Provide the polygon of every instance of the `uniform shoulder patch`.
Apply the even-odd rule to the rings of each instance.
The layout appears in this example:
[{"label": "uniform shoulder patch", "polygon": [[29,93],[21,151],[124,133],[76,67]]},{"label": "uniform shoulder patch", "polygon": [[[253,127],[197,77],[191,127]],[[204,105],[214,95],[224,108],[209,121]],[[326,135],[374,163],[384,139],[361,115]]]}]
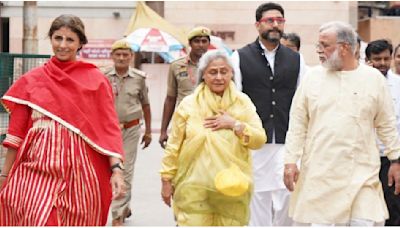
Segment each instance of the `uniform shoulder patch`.
[{"label": "uniform shoulder patch", "polygon": [[181,57],[171,62],[171,64],[175,64],[180,65],[185,63],[186,57],[187,56],[182,56],[184,57]]},{"label": "uniform shoulder patch", "polygon": [[147,73],[143,71],[139,70],[135,68],[131,68],[131,70],[133,73],[142,77],[145,78],[147,77]]}]

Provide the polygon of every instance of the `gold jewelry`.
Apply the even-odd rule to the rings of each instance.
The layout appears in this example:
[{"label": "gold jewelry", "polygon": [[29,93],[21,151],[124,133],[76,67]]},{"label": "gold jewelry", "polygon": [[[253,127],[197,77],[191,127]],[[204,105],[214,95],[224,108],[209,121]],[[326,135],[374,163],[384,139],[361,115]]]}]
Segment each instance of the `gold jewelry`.
[{"label": "gold jewelry", "polygon": [[150,138],[151,140],[152,136],[151,133],[146,133],[146,135],[145,133],[143,137]]}]

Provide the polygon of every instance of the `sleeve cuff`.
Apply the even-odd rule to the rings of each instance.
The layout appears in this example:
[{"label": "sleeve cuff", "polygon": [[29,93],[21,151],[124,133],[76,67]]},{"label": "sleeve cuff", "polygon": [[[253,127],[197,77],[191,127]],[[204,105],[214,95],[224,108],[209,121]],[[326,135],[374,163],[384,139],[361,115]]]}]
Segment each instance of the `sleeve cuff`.
[{"label": "sleeve cuff", "polygon": [[3,146],[9,148],[15,148],[15,149],[19,148],[23,141],[23,139],[16,136],[10,134],[6,134],[6,137],[3,142]]},{"label": "sleeve cuff", "polygon": [[247,123],[243,123],[243,122],[241,123],[245,126],[243,130],[242,134],[239,138],[240,141],[242,145],[246,146],[248,145],[250,141],[250,136],[251,138],[249,130]]},{"label": "sleeve cuff", "polygon": [[174,176],[170,174],[163,174],[161,170],[161,179],[165,181],[167,181],[172,180]]},{"label": "sleeve cuff", "polygon": [[399,159],[400,155],[400,152],[392,152],[388,154],[387,153],[387,158],[390,160],[394,160]]},{"label": "sleeve cuff", "polygon": [[284,164],[293,164],[297,163],[298,159],[299,161],[300,156],[291,154],[288,152],[286,148],[283,150],[285,150],[284,153]]}]

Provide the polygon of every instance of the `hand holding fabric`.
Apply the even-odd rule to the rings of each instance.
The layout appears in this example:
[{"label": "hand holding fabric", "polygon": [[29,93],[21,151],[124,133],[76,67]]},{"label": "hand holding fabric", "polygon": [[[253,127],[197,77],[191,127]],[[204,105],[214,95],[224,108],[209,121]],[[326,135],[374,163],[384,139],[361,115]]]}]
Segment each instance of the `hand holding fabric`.
[{"label": "hand holding fabric", "polygon": [[294,189],[295,183],[297,182],[299,174],[299,171],[296,164],[294,163],[290,163],[292,164],[285,164],[284,175],[284,183],[287,189],[292,192]]},{"label": "hand holding fabric", "polygon": [[394,194],[397,195],[399,195],[400,193],[400,164],[398,163],[392,163],[390,167],[388,173],[388,185],[391,186],[393,185],[393,181],[395,184],[395,190]]},{"label": "hand holding fabric", "polygon": [[233,117],[231,117],[228,113],[224,111],[220,111],[219,114],[214,116],[205,118],[204,125],[205,128],[211,128],[212,131],[215,131],[221,129],[231,129],[233,128],[236,121]]}]

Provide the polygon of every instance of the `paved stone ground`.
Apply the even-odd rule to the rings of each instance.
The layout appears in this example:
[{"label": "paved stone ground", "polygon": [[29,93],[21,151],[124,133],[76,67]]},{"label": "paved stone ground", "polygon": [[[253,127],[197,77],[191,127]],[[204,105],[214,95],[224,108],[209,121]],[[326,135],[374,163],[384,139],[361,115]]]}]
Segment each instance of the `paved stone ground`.
[{"label": "paved stone ground", "polygon": [[[131,202],[131,207],[133,210],[133,215],[125,221],[125,226],[175,226],[172,209],[165,205],[161,199],[161,185],[160,176],[158,172],[161,167],[161,159],[163,154],[163,150],[158,143],[159,133],[153,135],[153,140],[149,147],[144,150],[139,147],[135,168],[133,188],[133,198]],[[111,226],[111,215],[110,213],[107,226]]]}]

